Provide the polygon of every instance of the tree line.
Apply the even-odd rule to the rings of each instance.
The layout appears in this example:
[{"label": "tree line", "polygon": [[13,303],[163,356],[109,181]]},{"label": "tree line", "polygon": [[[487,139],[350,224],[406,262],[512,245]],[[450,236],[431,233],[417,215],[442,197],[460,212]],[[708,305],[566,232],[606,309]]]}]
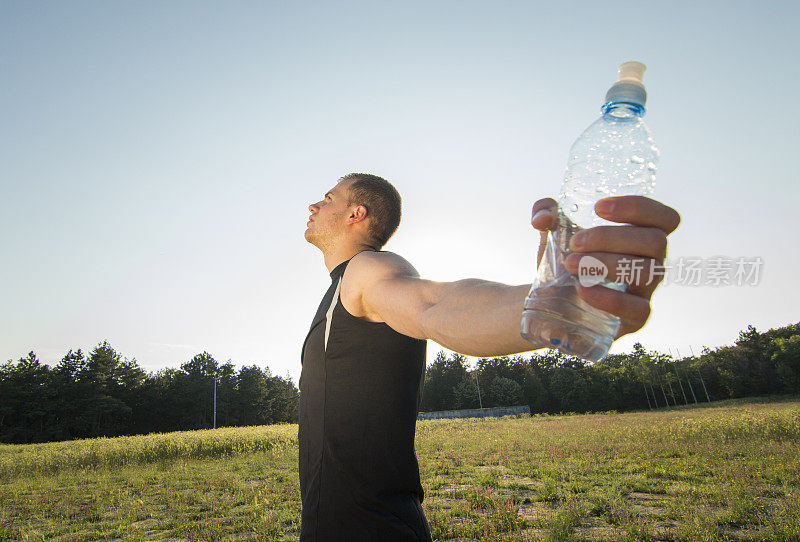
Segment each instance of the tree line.
[{"label": "tree line", "polygon": [[712,349],[704,348],[701,354],[682,357],[647,350],[638,342],[631,353],[609,355],[594,365],[553,350],[534,353],[531,357],[513,357],[480,358],[472,371],[465,356],[441,352],[427,368],[421,406],[422,411],[452,410],[484,407],[528,405],[533,413],[620,411],[665,407],[738,397],[800,393],[800,323],[760,333],[752,326],[740,332],[736,344]]},{"label": "tree line", "polygon": [[135,360],[124,359],[106,342],[102,342],[87,356],[80,350],[70,351],[52,368],[39,360],[33,351],[15,363],[8,361],[0,367],[0,443],[28,443],[212,428],[214,424],[214,381],[216,376],[216,426],[241,426],[280,423],[296,423],[299,392],[289,377],[281,378],[255,365],[243,367],[237,371],[231,362],[220,364],[207,352],[196,355],[177,369],[167,368],[151,374],[139,367]]},{"label": "tree line", "polygon": [[[0,365],[0,443],[27,443],[211,428],[214,424],[213,391],[216,376],[216,427],[296,423],[299,392],[290,378],[277,377],[255,365],[235,369],[230,361],[222,365],[206,352],[196,355],[177,369],[163,369],[151,374],[139,367],[135,360],[124,359],[105,341],[87,354],[70,350],[53,368],[41,362],[32,351],[27,357]],[[800,323],[760,333],[750,325],[733,345],[703,350],[699,355],[682,357],[647,350],[638,342],[631,353],[613,354],[594,364],[550,350],[529,356],[481,358],[473,370],[464,356],[440,352],[426,370],[421,410],[429,411],[501,406],[529,405],[532,413],[581,412],[656,408],[736,397],[800,393]]]}]

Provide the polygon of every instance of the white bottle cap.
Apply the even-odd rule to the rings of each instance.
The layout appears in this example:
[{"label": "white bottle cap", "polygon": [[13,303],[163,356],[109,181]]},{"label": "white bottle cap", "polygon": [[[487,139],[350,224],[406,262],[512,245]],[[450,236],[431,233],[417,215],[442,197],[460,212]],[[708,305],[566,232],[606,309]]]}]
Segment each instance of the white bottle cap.
[{"label": "white bottle cap", "polygon": [[622,102],[633,103],[644,107],[647,96],[646,90],[642,82],[644,73],[646,69],[646,65],[640,62],[634,61],[630,61],[620,64],[618,71],[618,79],[607,92],[605,102]]},{"label": "white bottle cap", "polygon": [[643,80],[643,76],[646,69],[646,65],[637,61],[629,61],[621,64],[618,69],[618,82],[628,82],[637,83],[641,85]]}]

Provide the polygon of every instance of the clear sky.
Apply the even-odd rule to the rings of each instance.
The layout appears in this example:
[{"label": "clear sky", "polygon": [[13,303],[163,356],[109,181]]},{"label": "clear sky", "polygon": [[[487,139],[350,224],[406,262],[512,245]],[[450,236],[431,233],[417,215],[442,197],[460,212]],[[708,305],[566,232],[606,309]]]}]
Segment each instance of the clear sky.
[{"label": "clear sky", "polygon": [[[652,318],[641,332],[618,341],[611,351],[628,351],[635,340],[660,350],[730,344],[749,323],[762,330],[800,321],[795,277],[800,266],[795,219],[800,208],[798,162],[800,143],[798,2],[178,2],[35,2],[0,1],[0,199],[4,227],[0,230],[0,362],[34,352],[53,365],[70,349],[90,350],[104,340],[149,371],[178,366],[202,351],[239,366],[254,363],[298,381],[300,347],[329,278],[318,251],[302,240],[309,206],[348,171],[372,172],[392,180],[404,196],[404,223],[386,248],[404,255],[427,278],[445,281],[475,276],[516,285],[532,281],[538,236],[529,226],[531,203],[558,193],[570,144],[595,118],[620,61],[637,60],[647,63],[648,111],[645,118],[662,152],[655,197],[679,210],[684,222],[671,238],[669,258],[762,257],[760,282],[755,286],[687,286],[671,283],[655,293]],[[429,358],[440,349],[431,342]]]}]

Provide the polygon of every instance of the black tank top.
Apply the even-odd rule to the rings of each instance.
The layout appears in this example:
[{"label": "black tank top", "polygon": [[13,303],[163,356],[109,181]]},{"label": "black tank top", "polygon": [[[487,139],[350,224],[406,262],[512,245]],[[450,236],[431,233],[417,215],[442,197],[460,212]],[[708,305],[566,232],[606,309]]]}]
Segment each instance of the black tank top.
[{"label": "black tank top", "polygon": [[415,427],[424,376],[426,342],[400,334],[384,323],[372,323],[354,317],[342,305],[339,294],[341,281],[349,259],[331,271],[332,283],[321,302],[303,346],[299,412],[299,469],[302,505],[301,541],[402,541],[430,540],[430,533],[420,505],[423,495],[414,448]]}]

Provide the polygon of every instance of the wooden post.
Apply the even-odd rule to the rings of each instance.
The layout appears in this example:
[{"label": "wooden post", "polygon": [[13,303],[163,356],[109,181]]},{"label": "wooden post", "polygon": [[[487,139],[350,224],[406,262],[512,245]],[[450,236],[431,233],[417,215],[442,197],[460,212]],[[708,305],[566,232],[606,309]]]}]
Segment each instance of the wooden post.
[{"label": "wooden post", "polygon": [[[710,402],[710,398],[703,378],[701,373],[698,368],[696,368],[699,376],[700,376],[701,382],[702,385],[707,398],[707,402],[711,403]],[[694,353],[692,348],[690,345],[690,351],[692,352],[692,356],[694,357]]]},{"label": "wooden post", "polygon": [[651,403],[649,394],[648,394],[646,385],[643,378],[642,382],[647,400],[649,409],[652,410],[653,408],[652,403]]},{"label": "wooden post", "polygon": [[[691,381],[688,374],[687,373],[686,378],[690,388],[691,393],[693,397],[694,403],[697,404],[698,402],[695,394],[693,388]],[[677,352],[679,357],[681,356],[680,355],[679,351],[676,346],[676,352]]]}]

